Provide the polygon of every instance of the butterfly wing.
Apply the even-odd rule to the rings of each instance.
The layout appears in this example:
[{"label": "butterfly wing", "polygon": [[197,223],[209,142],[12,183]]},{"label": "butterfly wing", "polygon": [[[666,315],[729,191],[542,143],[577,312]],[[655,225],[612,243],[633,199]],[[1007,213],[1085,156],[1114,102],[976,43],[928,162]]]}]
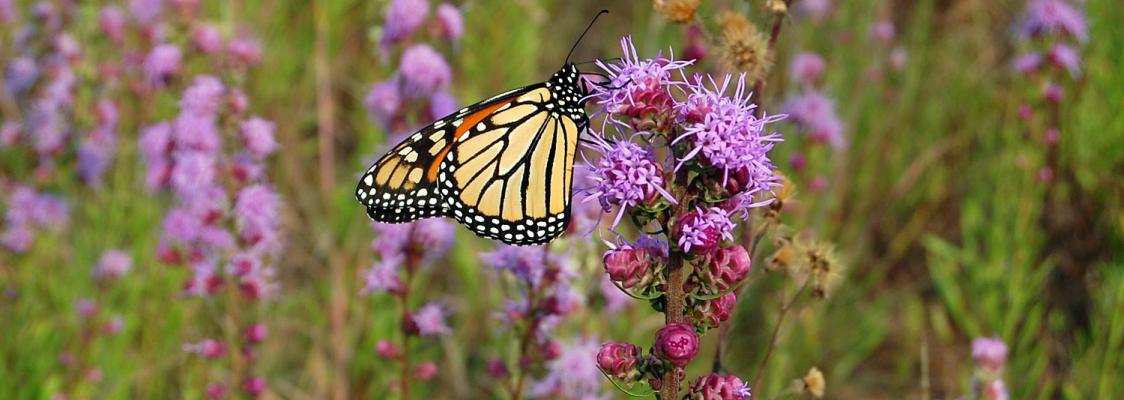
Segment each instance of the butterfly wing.
[{"label": "butterfly wing", "polygon": [[453,146],[458,135],[466,132],[469,123],[482,118],[506,99],[516,96],[532,88],[520,88],[497,96],[447,116],[419,130],[400,143],[372,165],[360,179],[356,191],[357,199],[366,206],[368,215],[377,222],[394,223],[404,223],[420,219],[444,215],[445,203],[439,191],[439,170],[442,159]]},{"label": "butterfly wing", "polygon": [[499,240],[508,244],[529,245],[547,243],[565,231],[570,219],[572,178],[572,169],[582,120],[557,108],[552,91],[541,85],[512,98],[495,109],[468,132],[458,138],[456,146],[446,156],[441,173],[442,189],[449,215],[480,236]]}]

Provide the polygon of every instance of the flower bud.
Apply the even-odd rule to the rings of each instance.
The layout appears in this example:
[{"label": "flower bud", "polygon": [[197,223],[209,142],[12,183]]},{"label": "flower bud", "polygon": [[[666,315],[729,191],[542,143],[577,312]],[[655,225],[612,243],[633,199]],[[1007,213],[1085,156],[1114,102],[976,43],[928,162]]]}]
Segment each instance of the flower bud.
[{"label": "flower bud", "polygon": [[509,376],[510,372],[504,361],[499,359],[495,359],[488,362],[486,370],[489,376],[495,379],[503,379]]},{"label": "flower bud", "polygon": [[435,377],[438,371],[437,365],[433,362],[423,362],[414,369],[414,376],[420,381],[426,381],[430,380]]},{"label": "flower bud", "polygon": [[752,260],[745,248],[739,245],[721,249],[717,251],[710,263],[710,271],[718,290],[724,290],[736,286],[747,277],[751,269]]},{"label": "flower bud", "polygon": [[619,283],[625,288],[631,288],[651,280],[648,273],[650,270],[650,262],[647,251],[643,249],[626,247],[606,252],[604,259],[604,266],[611,279]]},{"label": "flower bud", "polygon": [[401,356],[401,350],[394,344],[388,340],[381,340],[376,343],[376,354],[381,357],[385,359],[395,359]]},{"label": "flower bud", "polygon": [[699,337],[695,329],[692,325],[685,323],[672,323],[666,325],[657,332],[656,338],[653,348],[653,353],[662,359],[676,366],[681,368],[687,365],[697,354],[699,350]]},{"label": "flower bud", "polygon": [[266,387],[266,383],[264,379],[260,377],[252,377],[247,379],[243,386],[243,388],[247,395],[254,397],[258,397],[265,391]]},{"label": "flower bud", "polygon": [[740,400],[750,398],[751,394],[749,386],[738,377],[730,375],[720,375],[712,372],[711,374],[699,377],[691,385],[684,399],[691,400]]},{"label": "flower bud", "polygon": [[638,346],[628,343],[606,342],[601,347],[597,354],[596,358],[598,367],[608,375],[620,379],[627,379],[630,374],[635,370],[641,355],[641,350]]},{"label": "flower bud", "polygon": [[245,335],[248,342],[254,344],[262,342],[267,337],[268,333],[268,328],[265,324],[257,323],[252,325],[246,330]]}]

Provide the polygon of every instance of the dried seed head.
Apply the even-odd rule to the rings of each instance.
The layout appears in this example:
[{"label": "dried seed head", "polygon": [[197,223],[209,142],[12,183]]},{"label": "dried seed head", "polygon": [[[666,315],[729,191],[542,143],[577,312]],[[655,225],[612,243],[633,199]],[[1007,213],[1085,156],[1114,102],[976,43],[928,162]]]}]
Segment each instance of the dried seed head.
[{"label": "dried seed head", "polygon": [[812,398],[817,399],[823,398],[826,383],[823,373],[813,366],[804,377],[793,381],[792,386],[795,391],[805,394]]},{"label": "dried seed head", "polygon": [[669,20],[675,23],[686,24],[694,21],[697,10],[702,0],[654,0],[653,3],[655,10],[661,13]]},{"label": "dried seed head", "polygon": [[836,259],[833,246],[826,243],[818,242],[808,248],[805,254],[805,258],[807,269],[807,279],[811,279],[808,283],[809,287],[813,290],[813,295],[818,298],[826,298],[838,284],[842,276],[841,266]]},{"label": "dried seed head", "polygon": [[780,220],[780,214],[786,203],[790,201],[796,195],[796,188],[792,181],[778,171],[777,174],[780,186],[774,190],[775,199],[764,211],[764,221],[774,227],[779,226]]},{"label": "dried seed head", "polygon": [[731,12],[725,12],[721,18],[723,42],[719,50],[720,58],[725,68],[732,71],[745,72],[749,81],[756,81],[765,77],[772,63],[765,37],[761,35],[753,24],[742,14]]},{"label": "dried seed head", "polygon": [[788,11],[788,7],[785,0],[766,0],[765,8],[769,12],[775,15],[781,16],[786,15]]},{"label": "dried seed head", "polygon": [[775,252],[767,259],[766,268],[769,271],[778,271],[782,270],[791,271],[796,269],[797,265],[802,262],[800,256],[803,251],[803,245],[798,238],[790,235],[778,235],[774,242]]}]

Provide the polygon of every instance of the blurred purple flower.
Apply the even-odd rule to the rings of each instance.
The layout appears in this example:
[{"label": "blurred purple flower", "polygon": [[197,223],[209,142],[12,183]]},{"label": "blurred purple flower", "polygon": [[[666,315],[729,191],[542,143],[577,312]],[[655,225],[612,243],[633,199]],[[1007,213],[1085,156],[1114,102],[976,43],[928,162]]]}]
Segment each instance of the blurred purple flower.
[{"label": "blurred purple flower", "polygon": [[261,395],[267,388],[267,384],[264,378],[254,376],[256,377],[251,377],[246,380],[243,385],[243,389],[251,398],[255,398]]},{"label": "blurred purple flower", "polygon": [[207,54],[214,54],[221,50],[223,46],[223,40],[221,34],[217,28],[213,26],[204,24],[200,24],[193,28],[191,36],[194,47],[200,51]]},{"label": "blurred purple flower", "polygon": [[203,194],[205,189],[211,186],[215,182],[217,171],[216,161],[213,155],[207,153],[195,151],[177,153],[174,159],[175,164],[172,171],[170,179],[172,186],[181,197],[188,198]]},{"label": "blurred purple flower", "polygon": [[1020,29],[1022,34],[1028,36],[1034,36],[1050,34],[1069,35],[1075,38],[1080,42],[1086,42],[1088,38],[1088,27],[1083,12],[1064,0],[1031,0],[1027,6],[1026,12],[1022,19]]},{"label": "blurred purple flower", "polygon": [[676,200],[664,187],[663,168],[651,153],[633,142],[625,140],[615,140],[611,143],[595,133],[590,136],[593,144],[586,146],[603,154],[597,164],[591,167],[591,177],[595,184],[584,201],[597,200],[605,213],[617,205],[620,209],[611,226],[616,227],[627,209],[654,200],[658,196],[663,196],[669,203],[676,204]]},{"label": "blurred purple flower", "polygon": [[94,276],[98,279],[117,279],[127,274],[132,267],[133,262],[131,257],[128,253],[121,250],[110,250],[103,253],[95,267],[94,272]]},{"label": "blurred purple flower", "polygon": [[385,23],[380,43],[384,47],[404,39],[412,33],[425,21],[429,11],[429,5],[428,0],[392,0],[386,9]]},{"label": "blurred purple flower", "polygon": [[440,31],[442,37],[454,42],[458,41],[464,33],[464,24],[463,17],[459,9],[451,4],[447,3],[441,3],[436,10],[436,17]]},{"label": "blurred purple flower", "polygon": [[431,96],[428,110],[430,119],[436,120],[451,114],[458,110],[458,103],[455,97],[446,92],[439,92]]},{"label": "blurred purple flower", "polygon": [[792,61],[791,74],[800,82],[806,84],[812,84],[819,80],[826,68],[826,64],[821,56],[815,53],[808,52],[804,52],[797,55]]},{"label": "blurred purple flower", "polygon": [[53,43],[55,49],[60,56],[71,62],[77,61],[81,56],[81,48],[78,42],[69,34],[65,32],[61,32],[55,37]]},{"label": "blurred purple flower", "polygon": [[1009,398],[1007,387],[1002,379],[996,379],[986,385],[984,389],[984,394],[983,398],[987,400],[1008,400]]},{"label": "blurred purple flower", "polygon": [[397,261],[384,260],[378,261],[369,269],[364,273],[364,286],[359,293],[363,294],[374,294],[386,292],[395,293],[403,289],[403,284],[399,275]]},{"label": "blurred purple flower", "polygon": [[163,238],[174,242],[181,245],[191,243],[199,237],[203,227],[202,219],[189,210],[184,208],[174,208],[165,215],[162,225]]},{"label": "blurred purple flower", "polygon": [[195,354],[208,359],[216,359],[225,356],[227,348],[223,342],[213,339],[205,339],[198,342],[184,344],[182,348],[185,352]]},{"label": "blurred purple flower", "polygon": [[241,128],[241,136],[242,142],[250,154],[257,159],[263,159],[273,153],[277,149],[278,145],[274,137],[275,124],[269,121],[255,116],[242,123]]},{"label": "blurred purple flower", "polygon": [[226,90],[221,80],[212,76],[206,75],[201,75],[195,77],[191,84],[184,92],[180,102],[181,113],[188,113],[206,116],[212,116],[217,113],[222,105],[223,97]]},{"label": "blurred purple flower", "polygon": [[796,3],[796,10],[799,14],[808,16],[815,21],[823,21],[832,10],[833,6],[833,0],[803,0]]},{"label": "blurred purple flower", "polygon": [[269,251],[276,250],[275,246],[280,223],[280,196],[271,188],[262,184],[255,184],[242,189],[237,196],[234,207],[235,218],[243,242],[248,244],[255,250]]},{"label": "blurred purple flower", "polygon": [[15,253],[19,254],[27,252],[30,248],[34,241],[34,232],[29,226],[21,224],[6,226],[0,238],[0,243],[9,250]]},{"label": "blurred purple flower", "polygon": [[417,44],[408,48],[403,52],[400,62],[400,72],[402,79],[402,93],[408,97],[417,98],[423,98],[447,89],[451,81],[452,71],[442,55],[426,44]]},{"label": "blurred purple flower", "polygon": [[880,20],[875,23],[871,29],[871,37],[880,42],[885,44],[893,41],[896,35],[896,30],[892,21]]},{"label": "blurred purple flower", "polygon": [[446,325],[446,310],[439,304],[432,303],[424,306],[414,313],[411,318],[418,330],[418,334],[425,336],[441,336],[450,334],[453,331]]},{"label": "blurred purple flower", "polygon": [[786,102],[783,108],[788,115],[798,124],[808,130],[811,139],[818,142],[826,142],[836,149],[842,149],[846,147],[847,143],[843,133],[843,125],[836,113],[834,107],[834,102],[818,91],[806,91],[805,93],[791,97]]},{"label": "blurred purple flower", "polygon": [[130,0],[129,5],[129,9],[135,20],[140,25],[149,25],[159,21],[164,7],[163,0]]},{"label": "blurred purple flower", "polygon": [[33,59],[26,57],[15,57],[7,66],[5,77],[5,89],[9,96],[15,96],[23,93],[34,85],[39,75],[39,68]]},{"label": "blurred purple flower", "polygon": [[12,0],[0,0],[0,23],[8,24],[14,22],[17,17],[16,11],[11,1]]},{"label": "blurred purple flower", "polygon": [[446,254],[451,246],[454,233],[454,227],[444,219],[425,219],[406,224],[373,224],[377,234],[371,248],[385,260],[404,261],[408,251],[422,251],[423,262],[431,261]]},{"label": "blurred purple flower", "polygon": [[1043,61],[1043,57],[1041,53],[1035,52],[1030,52],[1018,56],[1012,61],[1012,65],[1015,69],[1024,74],[1031,74],[1037,72]]},{"label": "blurred purple flower", "polygon": [[974,339],[972,343],[972,356],[976,363],[993,372],[998,372],[1002,370],[1007,358],[1008,349],[1005,343],[999,338],[978,337]]},{"label": "blurred purple flower", "polygon": [[230,41],[227,46],[227,50],[233,59],[244,66],[251,66],[259,64],[262,60],[262,51],[260,42],[256,38],[249,36],[239,36]]},{"label": "blurred purple flower", "polygon": [[578,338],[573,343],[561,347],[558,357],[547,363],[547,375],[541,380],[532,383],[528,392],[530,398],[542,398],[593,399],[608,399],[607,395],[602,392],[603,376],[598,367],[596,361],[600,346],[597,340],[590,338]]},{"label": "blurred purple flower", "polygon": [[895,46],[891,51],[890,56],[890,65],[894,70],[899,71],[905,68],[908,59],[908,55],[907,51],[904,47],[900,46]]},{"label": "blurred purple flower", "polygon": [[100,186],[104,172],[109,166],[116,149],[116,136],[113,130],[107,127],[97,127],[81,140],[78,151],[78,173],[81,180],[87,184],[94,187]]},{"label": "blurred purple flower", "polygon": [[373,85],[364,100],[364,104],[372,117],[385,128],[389,127],[390,123],[397,115],[403,104],[403,102],[398,90],[398,80],[393,78],[386,81],[380,82]]},{"label": "blurred purple flower", "polygon": [[0,127],[0,148],[12,146],[19,142],[22,135],[22,129],[19,123],[11,121],[5,121]]},{"label": "blurred purple flower", "polygon": [[123,42],[125,33],[125,22],[126,17],[123,11],[118,7],[114,5],[108,5],[101,9],[98,16],[98,21],[101,31],[115,43],[119,44]]},{"label": "blurred purple flower", "polygon": [[613,315],[624,310],[633,303],[633,298],[619,289],[612,281],[608,275],[602,275],[599,284],[600,293],[605,301],[604,312],[609,315]]},{"label": "blurred purple flower", "polygon": [[529,284],[533,287],[537,287],[542,279],[546,267],[545,262],[549,262],[549,256],[545,255],[545,249],[540,246],[526,246],[526,247],[503,245],[493,251],[480,254],[481,260],[487,265],[499,271],[508,271]]},{"label": "blurred purple flower", "polygon": [[182,56],[180,50],[177,46],[170,44],[162,44],[153,48],[144,61],[144,70],[146,78],[150,84],[162,86],[172,77],[178,73],[182,67]]},{"label": "blurred purple flower", "polygon": [[1049,58],[1052,64],[1065,69],[1069,72],[1071,76],[1075,78],[1081,76],[1081,61],[1077,50],[1072,47],[1061,43],[1053,45],[1049,52]]}]

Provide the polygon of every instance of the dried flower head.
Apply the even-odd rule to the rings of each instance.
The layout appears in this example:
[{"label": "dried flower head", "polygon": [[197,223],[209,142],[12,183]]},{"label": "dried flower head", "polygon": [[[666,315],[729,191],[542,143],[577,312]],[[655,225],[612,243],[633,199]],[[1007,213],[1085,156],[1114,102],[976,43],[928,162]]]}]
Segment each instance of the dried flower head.
[{"label": "dried flower head", "polygon": [[782,16],[786,15],[788,11],[788,6],[785,0],[767,0],[765,5],[765,9],[769,12],[775,15]]},{"label": "dried flower head", "polygon": [[722,42],[719,51],[720,60],[726,69],[746,73],[749,81],[756,81],[764,78],[772,64],[772,56],[769,52],[766,39],[745,15],[733,12],[726,12],[721,16]]},{"label": "dried flower head", "polygon": [[822,372],[815,367],[812,367],[804,377],[796,382],[801,392],[806,394],[816,399],[823,398],[826,384],[825,378]]},{"label": "dried flower head", "polygon": [[833,246],[826,243],[818,242],[807,248],[803,256],[804,260],[804,269],[798,271],[798,276],[802,276],[802,279],[808,279],[808,285],[815,297],[820,298],[826,298],[840,281],[842,276],[841,265],[836,259]]},{"label": "dried flower head", "polygon": [[655,9],[671,21],[675,23],[685,24],[694,21],[697,10],[702,0],[654,0],[653,5]]}]

